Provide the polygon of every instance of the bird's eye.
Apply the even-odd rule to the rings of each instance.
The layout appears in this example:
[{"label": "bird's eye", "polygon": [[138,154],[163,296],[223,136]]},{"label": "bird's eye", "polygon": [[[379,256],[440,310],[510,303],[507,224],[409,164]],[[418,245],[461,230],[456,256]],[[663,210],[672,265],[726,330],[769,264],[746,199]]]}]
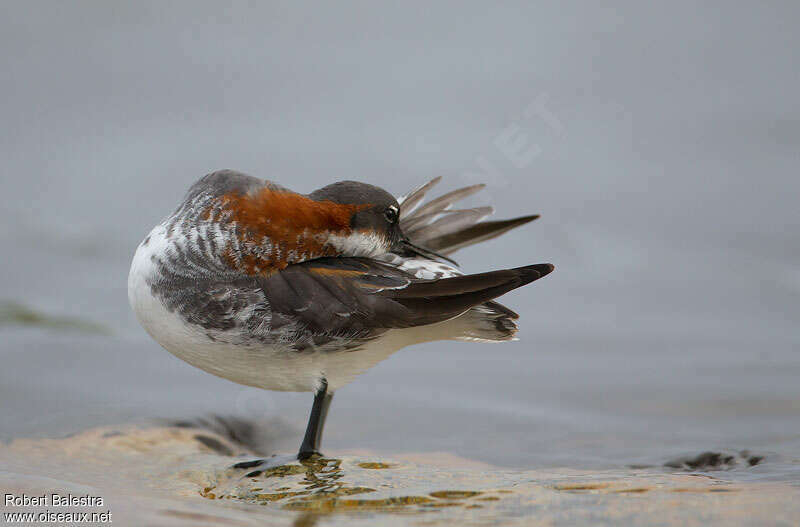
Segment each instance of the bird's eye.
[{"label": "bird's eye", "polygon": [[393,224],[397,222],[399,218],[399,209],[395,206],[390,206],[384,211],[384,215],[388,222]]}]

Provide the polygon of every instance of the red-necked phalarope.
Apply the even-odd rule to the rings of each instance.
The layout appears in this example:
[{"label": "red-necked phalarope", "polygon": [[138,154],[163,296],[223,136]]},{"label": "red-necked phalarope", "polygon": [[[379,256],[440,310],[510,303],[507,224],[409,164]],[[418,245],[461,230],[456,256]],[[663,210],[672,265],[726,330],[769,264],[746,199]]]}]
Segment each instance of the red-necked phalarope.
[{"label": "red-necked phalarope", "polygon": [[495,237],[538,216],[528,216],[502,221],[481,221],[493,211],[490,207],[452,209],[452,204],[484,187],[476,185],[456,190],[424,203],[424,197],[439,177],[398,199],[379,187],[351,181],[334,183],[304,196],[273,183],[232,171],[220,171],[205,176],[192,186],[178,209],[148,234],[135,253],[128,280],[129,300],[141,324],[155,340],[174,355],[203,370],[241,384],[270,390],[315,392],[315,399],[299,456],[302,460],[318,452],[325,418],[334,391],[404,346],[442,339],[487,342],[512,340],[517,330],[515,313],[492,299],[551,273],[553,266],[546,263],[465,276],[447,256],[457,249]]}]

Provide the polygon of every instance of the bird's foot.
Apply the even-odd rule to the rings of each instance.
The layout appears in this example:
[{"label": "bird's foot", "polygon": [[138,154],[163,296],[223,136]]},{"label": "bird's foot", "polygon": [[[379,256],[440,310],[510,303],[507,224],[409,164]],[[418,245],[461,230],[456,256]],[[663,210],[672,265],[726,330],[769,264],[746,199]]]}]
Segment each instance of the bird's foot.
[{"label": "bird's foot", "polygon": [[242,470],[249,471],[242,477],[256,477],[265,471],[291,463],[297,460],[297,456],[285,455],[280,456],[274,455],[269,458],[263,459],[258,459],[240,462],[233,465],[229,468],[236,470]]},{"label": "bird's foot", "polygon": [[310,461],[313,465],[316,460],[324,459],[321,453],[314,451],[306,451],[293,455],[274,455],[269,458],[244,461],[234,464],[230,468],[234,470],[243,470],[248,471],[243,477],[256,477],[268,470],[298,462],[305,465]]},{"label": "bird's foot", "polygon": [[322,453],[314,450],[309,451],[300,451],[297,456],[297,458],[300,462],[310,459],[314,457],[320,458],[324,457]]}]

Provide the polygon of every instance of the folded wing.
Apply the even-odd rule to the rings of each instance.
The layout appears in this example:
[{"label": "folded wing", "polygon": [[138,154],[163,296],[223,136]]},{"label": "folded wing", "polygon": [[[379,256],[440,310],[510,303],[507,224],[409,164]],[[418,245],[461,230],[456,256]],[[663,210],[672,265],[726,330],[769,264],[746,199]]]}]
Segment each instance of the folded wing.
[{"label": "folded wing", "polygon": [[273,313],[273,323],[283,320],[308,333],[314,343],[324,342],[326,337],[369,338],[392,328],[403,328],[430,324],[454,318],[511,290],[529,283],[549,273],[553,269],[550,264],[542,264],[434,280],[419,280],[404,271],[372,260],[360,258],[323,258],[291,266],[262,280],[261,286]]}]

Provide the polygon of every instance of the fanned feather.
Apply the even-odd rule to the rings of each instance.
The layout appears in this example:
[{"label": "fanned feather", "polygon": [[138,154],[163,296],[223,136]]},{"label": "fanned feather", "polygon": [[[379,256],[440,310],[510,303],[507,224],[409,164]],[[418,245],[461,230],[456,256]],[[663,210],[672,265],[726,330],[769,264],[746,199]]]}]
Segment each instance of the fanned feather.
[{"label": "fanned feather", "polygon": [[420,226],[406,233],[418,243],[424,246],[428,240],[438,236],[462,229],[473,225],[494,212],[493,207],[477,207],[477,208],[449,211],[434,221],[429,224]]},{"label": "fanned feather", "polygon": [[450,208],[455,203],[485,188],[484,184],[473,185],[448,192],[423,204],[428,191],[442,179],[440,175],[397,200],[401,203],[400,220],[400,227],[412,242],[444,255],[450,254],[461,248],[497,237],[514,228],[537,219],[539,215],[531,215],[507,220],[493,221],[481,221],[494,211],[489,207],[454,210]]},{"label": "fanned feather", "polygon": [[454,203],[476,193],[486,187],[484,183],[466,187],[449,192],[422,205],[416,209],[411,217],[429,213],[442,212],[449,209]]},{"label": "fanned feather", "polygon": [[[539,215],[532,215],[500,221],[481,221],[494,211],[489,207],[453,210],[453,204],[483,189],[485,185],[480,184],[462,188],[446,193],[423,204],[427,193],[442,178],[436,178],[408,194],[406,198],[401,198],[400,227],[413,243],[445,255],[450,254],[461,248],[497,237],[506,232],[536,219]],[[466,313],[447,322],[452,338],[469,341],[498,342],[515,339],[518,314],[498,303],[483,296],[487,300],[469,309]],[[394,291],[399,296],[406,296],[403,301],[407,307],[421,309],[436,295],[438,305],[450,303],[463,306],[464,300],[477,301],[478,292],[467,292],[471,287],[467,282],[455,281],[448,283],[439,283],[437,293],[426,289],[430,286],[420,284],[402,292]],[[542,276],[552,271],[552,266],[542,265],[528,270]],[[439,296],[450,288],[463,288],[459,294]],[[498,294],[504,287],[498,284],[488,288]]]},{"label": "fanned feather", "polygon": [[439,235],[428,239],[421,243],[431,250],[444,255],[448,255],[464,247],[492,239],[499,236],[512,229],[537,219],[540,215],[531,215],[507,220],[489,221],[475,224],[457,231]]},{"label": "fanned feather", "polygon": [[402,218],[411,214],[419,203],[423,200],[425,195],[430,189],[441,181],[442,176],[438,176],[410,192],[406,195],[398,198],[398,202],[401,206],[401,212],[400,217]]}]

